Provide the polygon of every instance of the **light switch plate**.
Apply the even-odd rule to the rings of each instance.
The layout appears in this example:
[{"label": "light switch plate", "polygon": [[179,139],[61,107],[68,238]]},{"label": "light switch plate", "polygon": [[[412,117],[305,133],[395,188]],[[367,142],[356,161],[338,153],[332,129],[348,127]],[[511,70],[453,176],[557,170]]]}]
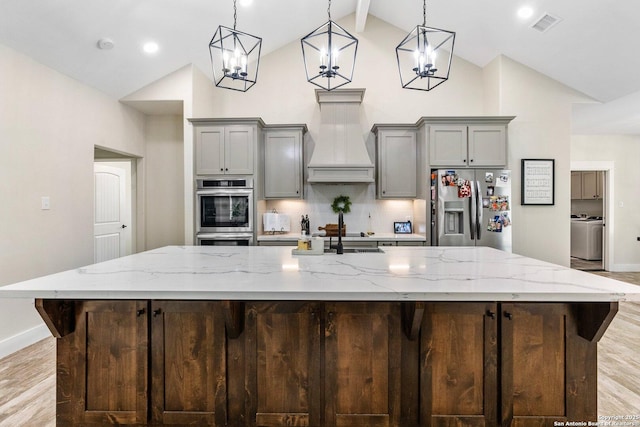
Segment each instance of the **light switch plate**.
[{"label": "light switch plate", "polygon": [[41,199],[41,209],[44,210],[50,210],[50,197],[48,196],[42,196]]}]

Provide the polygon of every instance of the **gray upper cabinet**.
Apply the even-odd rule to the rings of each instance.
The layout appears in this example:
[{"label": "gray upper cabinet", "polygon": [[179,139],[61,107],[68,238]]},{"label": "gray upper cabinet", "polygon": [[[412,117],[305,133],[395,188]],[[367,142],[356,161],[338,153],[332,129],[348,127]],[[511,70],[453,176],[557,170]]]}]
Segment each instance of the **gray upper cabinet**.
[{"label": "gray upper cabinet", "polygon": [[417,142],[415,126],[381,125],[375,125],[373,130],[376,134],[377,184],[377,196],[382,199],[407,198],[417,198]]},{"label": "gray upper cabinet", "polygon": [[429,129],[429,142],[431,166],[468,166],[467,130],[467,126],[449,125],[432,125]]},{"label": "gray upper cabinet", "polygon": [[595,199],[602,199],[603,195],[603,172],[599,171],[584,171],[581,173],[582,177],[582,199],[588,200]]},{"label": "gray upper cabinet", "polygon": [[293,125],[291,126],[268,126],[264,134],[264,199],[303,199],[303,136],[306,131],[306,125]]},{"label": "gray upper cabinet", "polygon": [[507,165],[507,149],[506,126],[499,126],[488,125],[484,126],[468,126],[468,158],[469,166],[473,166],[490,167],[497,166],[501,167]]},{"label": "gray upper cabinet", "polygon": [[578,200],[599,200],[603,198],[604,186],[603,175],[603,171],[571,171],[571,199]]},{"label": "gray upper cabinet", "polygon": [[428,125],[429,164],[433,167],[448,166],[475,167],[503,167],[507,165],[507,125],[514,117],[442,117],[438,118],[422,118],[419,123]]},{"label": "gray upper cabinet", "polygon": [[200,175],[252,175],[254,171],[254,155],[256,148],[256,131],[255,126],[245,125],[201,125],[195,127],[195,174]]}]

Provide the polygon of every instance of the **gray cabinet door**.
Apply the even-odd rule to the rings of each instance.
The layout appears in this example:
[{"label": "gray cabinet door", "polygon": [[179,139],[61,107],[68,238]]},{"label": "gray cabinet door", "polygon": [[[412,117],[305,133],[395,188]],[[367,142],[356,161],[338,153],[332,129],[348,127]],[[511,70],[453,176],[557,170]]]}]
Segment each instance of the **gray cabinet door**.
[{"label": "gray cabinet door", "polygon": [[506,131],[504,126],[494,126],[485,125],[481,126],[468,126],[468,165],[474,167],[503,167],[507,164],[506,135]]},{"label": "gray cabinet door", "polygon": [[225,174],[250,175],[254,173],[254,129],[250,126],[227,126],[225,129],[224,157],[225,161],[224,170]]},{"label": "gray cabinet door", "polygon": [[429,131],[429,142],[430,162],[431,166],[467,166],[468,153],[467,152],[467,126],[461,125],[431,125]]},{"label": "gray cabinet door", "polygon": [[598,171],[582,171],[581,173],[582,193],[581,198],[586,200],[602,199],[602,172]]},{"label": "gray cabinet door", "polygon": [[582,172],[578,171],[571,171],[571,200],[578,200],[582,199]]},{"label": "gray cabinet door", "polygon": [[417,159],[416,132],[403,129],[391,130],[380,130],[378,138],[378,168],[379,166],[378,174],[379,198],[413,198],[417,197],[417,176],[416,171]]},{"label": "gray cabinet door", "polygon": [[224,145],[225,137],[224,132],[225,128],[221,126],[208,126],[197,129],[196,135],[195,148],[196,153],[195,160],[195,170],[197,175],[215,175],[224,174]]},{"label": "gray cabinet door", "polygon": [[296,131],[287,130],[273,131],[269,130],[265,135],[264,152],[264,194],[265,198],[302,198],[303,194],[302,187],[302,131]]}]

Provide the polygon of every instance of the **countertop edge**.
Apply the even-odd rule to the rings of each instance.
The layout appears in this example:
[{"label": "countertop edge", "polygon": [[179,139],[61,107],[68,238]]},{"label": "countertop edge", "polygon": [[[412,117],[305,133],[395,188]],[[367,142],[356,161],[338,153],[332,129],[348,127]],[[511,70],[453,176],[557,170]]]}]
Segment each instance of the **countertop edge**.
[{"label": "countertop edge", "polygon": [[400,295],[392,296],[384,292],[379,293],[339,292],[270,292],[248,292],[244,293],[234,292],[189,291],[186,299],[185,292],[173,291],[108,291],[100,290],[92,291],[88,290],[76,291],[37,291],[7,290],[0,292],[0,298],[33,299],[88,300],[178,300],[223,301],[302,301],[397,302],[497,302],[540,303],[549,302],[568,303],[601,302],[624,302],[628,300],[627,294],[603,293],[599,294],[589,293],[561,293],[557,294],[541,293],[521,293],[517,294],[484,292],[480,293],[428,293],[404,293]]}]

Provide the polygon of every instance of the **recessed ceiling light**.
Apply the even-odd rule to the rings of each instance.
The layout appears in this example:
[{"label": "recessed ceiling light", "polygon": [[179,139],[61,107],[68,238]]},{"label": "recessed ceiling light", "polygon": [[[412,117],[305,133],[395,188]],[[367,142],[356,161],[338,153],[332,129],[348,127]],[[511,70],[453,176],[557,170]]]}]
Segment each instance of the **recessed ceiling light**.
[{"label": "recessed ceiling light", "polygon": [[159,51],[159,46],[157,43],[153,42],[148,42],[143,45],[143,49],[145,53],[149,54],[153,54]]},{"label": "recessed ceiling light", "polygon": [[527,19],[531,17],[533,14],[533,10],[531,7],[525,6],[519,9],[517,13],[519,17],[523,19]]}]

